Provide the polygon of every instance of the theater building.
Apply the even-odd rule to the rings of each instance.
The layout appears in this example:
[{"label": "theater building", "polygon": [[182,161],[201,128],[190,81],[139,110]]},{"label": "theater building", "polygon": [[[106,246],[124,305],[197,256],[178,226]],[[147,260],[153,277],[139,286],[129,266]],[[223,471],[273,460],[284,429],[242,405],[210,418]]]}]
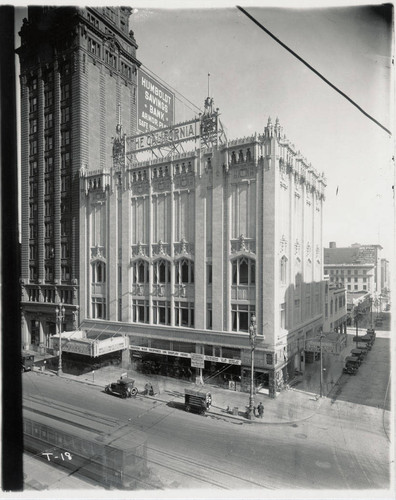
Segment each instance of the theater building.
[{"label": "theater building", "polygon": [[[188,152],[170,154],[165,158],[141,161],[118,150],[125,144],[120,123],[114,141],[113,163],[102,169],[81,169],[80,187],[80,249],[81,253],[80,298],[81,328],[93,333],[101,331],[123,333],[129,336],[132,360],[137,369],[191,378],[197,376],[205,380],[219,380],[240,391],[249,388],[251,349],[249,330],[252,326],[257,332],[255,348],[255,384],[261,391],[273,397],[296,372],[304,369],[304,341],[320,332],[323,326],[324,284],[322,280],[322,210],[325,180],[297,151],[283,133],[278,120],[273,125],[269,119],[261,134],[230,141],[224,140],[207,147],[201,144]],[[216,119],[218,112],[213,110],[213,100],[207,98],[204,116]]]}]

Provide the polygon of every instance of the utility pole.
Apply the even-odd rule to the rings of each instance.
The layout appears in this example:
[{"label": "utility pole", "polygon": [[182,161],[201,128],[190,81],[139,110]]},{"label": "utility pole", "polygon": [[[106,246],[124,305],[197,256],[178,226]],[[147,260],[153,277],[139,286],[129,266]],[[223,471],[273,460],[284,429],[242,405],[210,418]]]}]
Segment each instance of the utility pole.
[{"label": "utility pole", "polygon": [[253,420],[254,418],[254,353],[256,337],[257,332],[256,317],[254,314],[251,318],[251,323],[249,329],[249,337],[251,348],[251,369],[250,392],[249,401],[248,416],[247,414],[248,419]]},{"label": "utility pole", "polygon": [[56,307],[56,323],[58,328],[59,336],[59,358],[57,375],[60,376],[62,375],[62,336],[61,338],[62,330],[62,324],[65,317],[65,308],[61,303],[60,305]]}]

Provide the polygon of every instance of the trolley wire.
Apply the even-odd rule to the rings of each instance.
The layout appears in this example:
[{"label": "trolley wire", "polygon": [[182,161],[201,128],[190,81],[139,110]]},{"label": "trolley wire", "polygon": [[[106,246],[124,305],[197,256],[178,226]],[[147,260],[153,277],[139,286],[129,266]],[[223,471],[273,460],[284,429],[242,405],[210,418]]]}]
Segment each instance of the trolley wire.
[{"label": "trolley wire", "polygon": [[278,38],[269,30],[262,25],[255,17],[248,13],[245,9],[238,5],[237,8],[272,38],[280,45],[286,50],[290,53],[307,67],[328,85],[332,88],[347,100],[354,106],[364,115],[385,131],[390,135],[392,135],[391,131],[389,130],[367,112],[353,100],[345,93],[332,83],[317,70],[283,42]]}]

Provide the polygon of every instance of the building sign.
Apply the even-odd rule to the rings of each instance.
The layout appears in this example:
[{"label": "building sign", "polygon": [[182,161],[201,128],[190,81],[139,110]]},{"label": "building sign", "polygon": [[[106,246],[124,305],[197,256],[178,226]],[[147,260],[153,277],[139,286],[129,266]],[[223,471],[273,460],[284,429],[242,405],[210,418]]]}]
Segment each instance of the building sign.
[{"label": "building sign", "polygon": [[63,345],[62,343],[62,350],[63,352],[67,352],[90,356],[91,356],[91,343],[74,341],[70,341]]},{"label": "building sign", "polygon": [[93,347],[93,355],[94,357],[113,352],[126,349],[128,346],[128,341],[127,337],[114,337],[112,338],[105,339],[95,343]]},{"label": "building sign", "polygon": [[133,136],[127,139],[131,148],[132,148],[135,153],[149,150],[158,147],[172,146],[172,144],[178,144],[182,142],[198,139],[200,135],[199,119],[195,119],[191,121],[186,122],[170,127],[153,131],[143,134]]},{"label": "building sign", "polygon": [[191,367],[200,368],[204,368],[204,362],[205,364],[204,355],[200,354],[196,354],[192,353],[191,356]]},{"label": "building sign", "polygon": [[174,120],[174,116],[175,96],[172,92],[143,70],[138,69],[138,94],[137,109],[138,115],[137,120],[138,130],[142,132],[147,132],[156,129],[173,126]]},{"label": "building sign", "polygon": [[323,353],[339,354],[346,345],[346,336],[341,334],[334,340],[322,340],[321,344],[319,339],[311,339],[306,341],[305,351],[312,352],[319,352],[322,350]]},{"label": "building sign", "polygon": [[193,353],[188,353],[155,348],[132,345],[131,344],[130,349],[134,351],[146,352],[165,355],[187,358],[192,358],[192,356],[202,356],[205,361],[209,361],[218,362],[226,364],[241,365],[241,359],[236,359],[220,357],[206,355],[202,355]]}]

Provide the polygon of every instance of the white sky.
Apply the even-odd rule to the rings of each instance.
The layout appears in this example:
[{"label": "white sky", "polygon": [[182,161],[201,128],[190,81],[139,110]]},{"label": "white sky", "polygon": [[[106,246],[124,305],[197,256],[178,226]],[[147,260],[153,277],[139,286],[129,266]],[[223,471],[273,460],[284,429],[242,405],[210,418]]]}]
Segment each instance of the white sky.
[{"label": "white sky", "polygon": [[[263,130],[269,116],[278,117],[286,135],[319,172],[324,172],[328,182],[324,212],[324,246],[328,246],[329,241],[336,241],[338,246],[347,246],[356,242],[367,244],[379,243],[384,247],[383,255],[392,260],[394,236],[394,213],[392,187],[394,183],[393,141],[388,134],[366,117],[278,44],[229,2],[202,2],[164,3],[168,6],[185,7],[159,10],[160,1],[139,1],[130,20],[138,45],[137,57],[143,64],[200,108],[207,94],[207,73],[211,73],[210,92],[220,112],[229,140]],[[247,7],[245,2],[239,2],[268,29],[388,129],[393,131],[391,54],[392,44],[390,26],[367,7],[304,9]],[[182,121],[194,117],[191,109],[179,106],[175,121]],[[209,5],[223,8],[200,9]]]}]

